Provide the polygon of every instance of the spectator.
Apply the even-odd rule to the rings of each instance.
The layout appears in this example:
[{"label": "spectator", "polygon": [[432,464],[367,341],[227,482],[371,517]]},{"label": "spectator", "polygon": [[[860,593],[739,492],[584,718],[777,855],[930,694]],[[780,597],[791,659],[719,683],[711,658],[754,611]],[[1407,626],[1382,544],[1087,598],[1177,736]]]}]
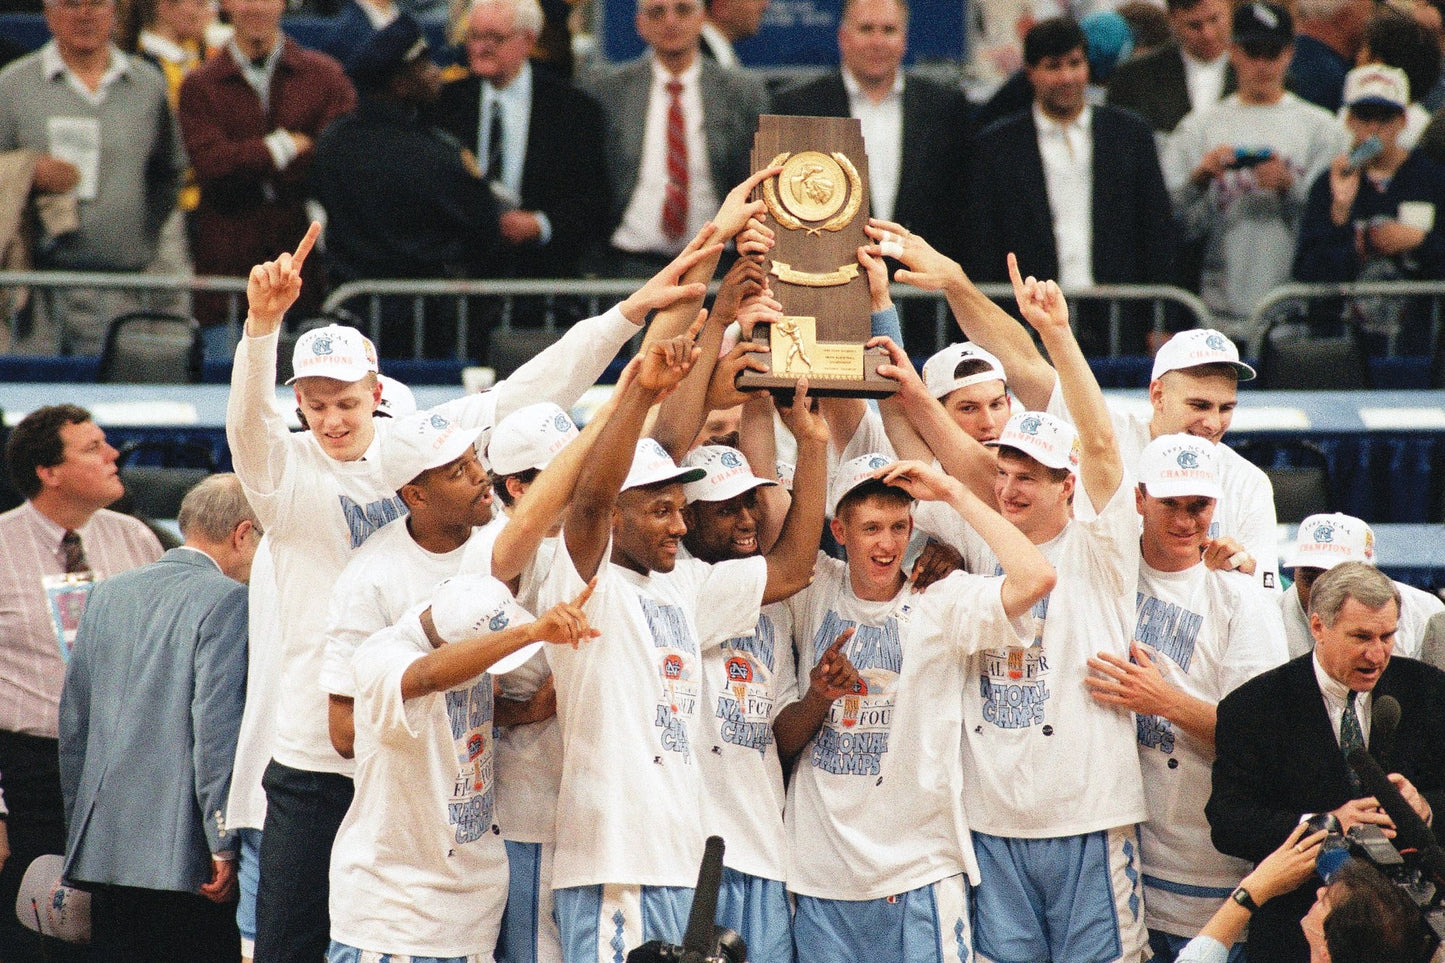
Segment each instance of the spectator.
[{"label": "spectator", "polygon": [[642,58],[590,78],[585,88],[602,104],[605,126],[604,153],[612,198],[612,220],[617,226],[611,237],[614,272],[627,276],[648,276],[679,251],[711,215],[730,186],[746,180],[750,171],[750,154],[759,116],[767,110],[768,95],[759,81],[742,73],[726,70],[698,54],[703,16],[702,0],[643,0],[637,8],[636,27],[649,50]]},{"label": "spectator", "polygon": [[1431,118],[1429,109],[1421,101],[1421,94],[1431,92],[1441,73],[1442,56],[1439,46],[1427,30],[1412,18],[1402,16],[1387,8],[1371,19],[1366,31],[1366,37],[1356,61],[1360,65],[1378,63],[1403,70],[1412,99],[1406,109],[1406,125],[1397,141],[1407,151],[1414,149]]},{"label": "spectator", "polygon": [[770,0],[705,0],[706,17],[700,36],[700,51],[703,56],[715,61],[724,68],[736,70],[743,66],[733,46],[737,42],[755,36],[761,28]]},{"label": "spectator", "polygon": [[959,258],[964,240],[964,203],[972,108],[961,92],[907,73],[902,68],[909,22],[907,3],[902,0],[847,0],[843,6],[837,34],[841,64],[837,72],[776,95],[777,113],[860,118],[869,167],[869,197],[873,216],[899,223],[936,241],[939,249]]},{"label": "spectator", "polygon": [[[970,191],[970,275],[983,282],[1007,279],[1006,255],[1011,252],[1070,290],[1102,284],[1169,283],[1175,240],[1169,201],[1150,130],[1138,118],[1119,108],[1086,104],[1087,65],[1084,32],[1072,21],[1057,19],[1037,23],[1025,38],[1026,71],[1035,93],[1031,111],[997,122],[980,133],[974,144],[975,164]],[[1080,341],[1087,353],[1107,353],[1111,342],[1104,312],[1093,311],[1078,319]],[[1126,333],[1126,349],[1143,352],[1145,323],[1141,317]]]},{"label": "spectator", "polygon": [[262,531],[234,474],[212,475],[187,493],[179,509],[179,524],[186,543],[152,564],[99,584],[87,605],[67,670],[60,708],[60,764],[68,830],[65,878],[92,891],[91,953],[98,959],[127,963],[156,960],[239,960],[240,943],[235,920],[237,837],[227,829],[224,812],[245,696],[247,647],[247,579]]},{"label": "spectator", "polygon": [[[339,65],[327,56],[307,50],[283,35],[280,26],[285,0],[224,0],[235,31],[230,43],[187,78],[181,89],[179,111],[181,129],[200,184],[200,200],[195,217],[195,262],[200,274],[244,277],[253,265],[270,258],[304,232],[309,221],[304,206],[315,140],[334,119],[354,109],[355,95]],[[226,313],[223,298],[202,299],[197,308],[215,356],[228,357],[235,346],[224,341]],[[318,260],[310,261],[302,311],[318,310],[324,290]]]},{"label": "spectator", "polygon": [[1130,0],[1118,7],[1118,12],[1128,24],[1134,40],[1133,50],[1128,60],[1139,59],[1166,46],[1173,38],[1169,17],[1166,12],[1148,0]]},{"label": "spectator", "polygon": [[1187,238],[1206,240],[1202,278],[1203,296],[1227,332],[1251,335],[1239,326],[1265,294],[1290,276],[1290,259],[1310,185],[1342,147],[1344,138],[1330,113],[1284,90],[1284,80],[1294,34],[1289,12],[1276,4],[1256,0],[1240,7],[1234,14],[1231,57],[1240,88],[1214,108],[1190,113],[1169,137],[1164,153],[1164,175]]},{"label": "spectator", "polygon": [[[7,827],[10,856],[0,871],[0,906],[13,907],[22,874],[37,855],[64,852],[63,804],[58,769],[58,711],[66,663],[87,596],[98,580],[153,562],[161,555],[161,546],[141,522],[104,509],[124,493],[115,465],[116,452],[86,411],[72,405],[56,405],[31,411],[12,431],[5,450],[11,481],[27,502],[0,516],[0,539],[5,547],[0,574],[0,739],[0,766],[9,813]],[[45,957],[35,936],[20,926],[13,913],[0,913],[0,955],[9,963],[37,963]]]},{"label": "spectator", "polygon": [[1236,82],[1229,56],[1230,7],[1226,0],[1167,0],[1168,20],[1174,41],[1162,49],[1121,64],[1110,82],[1107,101],[1111,105],[1128,109],[1142,116],[1154,131],[1162,135],[1171,132],[1186,114],[1212,105],[1235,90]]},{"label": "spectator", "polygon": [[[1445,56],[1445,0],[1414,0],[1410,7],[1410,13],[1426,32],[1430,39],[1442,49],[1442,56]],[[1430,111],[1438,111],[1445,103],[1445,71],[1443,71],[1432,87],[1419,94],[1420,102]]]},{"label": "spectator", "polygon": [[1364,38],[1365,28],[1374,6],[1369,0],[1298,0],[1294,9],[1298,19],[1294,52],[1288,70],[1289,86],[1301,98],[1333,112],[1340,108],[1345,75],[1354,64]]},{"label": "spectator", "polygon": [[[115,18],[114,0],[45,0],[45,15],[53,39],[40,49],[11,63],[0,74],[0,152],[24,147],[38,152],[32,189],[74,207],[74,216],[61,228],[53,220],[35,243],[36,267],[65,270],[132,272],[144,270],[155,259],[161,230],[173,210],[185,159],[162,77],[151,65],[122,53],[111,41]],[[110,319],[143,303],[132,292],[61,289],[16,348],[24,353],[99,354]]]}]

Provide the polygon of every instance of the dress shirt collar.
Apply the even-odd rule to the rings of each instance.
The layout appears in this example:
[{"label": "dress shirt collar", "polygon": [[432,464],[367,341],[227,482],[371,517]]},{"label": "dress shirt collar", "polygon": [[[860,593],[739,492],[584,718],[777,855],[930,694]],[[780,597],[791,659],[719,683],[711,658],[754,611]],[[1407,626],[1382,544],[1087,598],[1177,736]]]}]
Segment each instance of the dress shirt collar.
[{"label": "dress shirt collar", "polygon": [[[47,80],[53,81],[62,76],[68,76],[78,83],[79,79],[61,57],[56,42],[52,39],[41,48],[41,58],[43,73]],[[110,49],[110,60],[109,65],[98,86],[98,90],[103,90],[119,77],[128,74],[130,65],[130,58],[113,45]]]},{"label": "dress shirt collar", "polygon": [[178,64],[185,64],[200,60],[197,52],[149,30],[143,30],[138,37],[138,46],[144,52],[163,62]]},{"label": "dress shirt collar", "polygon": [[[63,559],[64,555],[61,545],[61,541],[68,529],[51,518],[35,507],[32,501],[28,499],[23,503],[22,510],[30,516],[31,523],[38,533],[38,540],[43,544],[51,545],[57,558]],[[84,540],[93,515],[86,522],[74,529]]]},{"label": "dress shirt collar", "polygon": [[482,85],[485,100],[498,101],[508,105],[523,105],[530,104],[532,85],[532,70],[530,61],[524,61],[518,73],[508,85],[498,88],[489,81],[483,81]]},{"label": "dress shirt collar", "polygon": [[284,46],[284,34],[279,34],[270,52],[266,54],[264,66],[258,68],[240,48],[234,39],[228,42],[228,49],[234,62],[243,72],[250,71],[269,75],[274,69]]},{"label": "dress shirt collar", "polygon": [[651,65],[654,87],[664,87],[669,82],[675,79],[683,84],[684,89],[695,89],[698,83],[701,69],[701,54],[693,58],[691,65],[681,73],[673,76],[654,56],[651,61]]},{"label": "dress shirt collar", "polygon": [[178,552],[190,552],[200,556],[205,559],[220,572],[224,573],[219,564],[216,560],[203,550],[187,545],[177,546],[173,551]]},{"label": "dress shirt collar", "polygon": [[[1329,675],[1320,662],[1317,651],[1313,651],[1311,658],[1317,684],[1323,697],[1338,742],[1341,712],[1347,707],[1350,689]],[[1355,713],[1361,727],[1361,732],[1368,741],[1370,731],[1369,726],[1371,714],[1372,692],[1360,692],[1355,699]]]},{"label": "dress shirt collar", "polygon": [[1071,135],[1076,132],[1086,136],[1091,133],[1092,113],[1092,107],[1086,103],[1082,110],[1071,122],[1060,122],[1044,113],[1039,104],[1035,101],[1032,106],[1033,117],[1037,130],[1041,133]]},{"label": "dress shirt collar", "polygon": [[1222,68],[1227,64],[1229,54],[1228,49],[1213,60],[1203,60],[1192,56],[1186,49],[1180,46],[1180,54],[1186,66],[1192,66],[1197,69]]},{"label": "dress shirt collar", "polygon": [[[849,99],[850,104],[859,100],[860,98],[872,103],[872,99],[865,93],[862,86],[845,66],[840,69],[843,83]],[[905,81],[904,72],[901,67],[896,72],[892,87],[881,103],[889,100],[902,98]]]}]

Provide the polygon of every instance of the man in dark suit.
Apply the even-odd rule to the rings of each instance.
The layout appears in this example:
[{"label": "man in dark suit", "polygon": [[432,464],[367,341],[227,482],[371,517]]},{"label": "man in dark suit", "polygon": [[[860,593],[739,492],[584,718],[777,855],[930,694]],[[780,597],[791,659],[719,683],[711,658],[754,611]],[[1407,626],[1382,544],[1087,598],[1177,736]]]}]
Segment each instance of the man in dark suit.
[{"label": "man in dark suit", "polygon": [[[1315,650],[1240,686],[1218,705],[1212,796],[1206,808],[1215,847],[1224,853],[1257,862],[1279,845],[1304,816],[1327,816],[1344,832],[1357,825],[1393,826],[1388,816],[1357,787],[1344,758],[1352,748],[1366,748],[1392,777],[1408,804],[1427,822],[1445,805],[1445,673],[1409,658],[1391,657],[1399,611],[1399,595],[1389,578],[1367,563],[1347,562],[1322,575],[1312,587],[1309,614]],[[1284,963],[1311,959],[1299,922],[1313,901],[1317,881],[1312,880],[1256,911],[1249,928],[1249,958]],[[1396,700],[1402,712],[1393,735],[1371,731],[1372,707],[1386,695]]]},{"label": "man in dark suit", "polygon": [[92,958],[110,961],[175,960],[239,960],[240,944],[235,918],[237,840],[223,819],[245,694],[247,638],[247,578],[262,531],[234,474],[209,476],[185,496],[178,519],[186,543],[154,563],[102,582],[94,591],[81,620],[60,703],[59,759],[68,831],[65,878],[94,891]]},{"label": "man in dark suit", "polygon": [[972,108],[961,91],[905,74],[902,68],[908,25],[907,6],[899,0],[846,0],[838,28],[841,70],[775,95],[776,113],[811,116],[860,117],[869,161],[872,215],[896,222],[926,237],[937,250],[957,259],[962,255],[963,205]]},{"label": "man in dark suit", "polygon": [[1136,112],[1158,133],[1168,133],[1192,110],[1211,105],[1235,89],[1235,80],[1228,56],[1231,8],[1227,0],[1166,0],[1169,20],[1174,42],[1157,51],[1120,64],[1108,87],[1108,104]]},{"label": "man in dark suit", "polygon": [[470,7],[465,44],[469,76],[445,85],[430,112],[432,121],[477,155],[485,176],[504,200],[499,218],[502,247],[492,260],[498,276],[577,277],[583,255],[604,240],[610,196],[603,160],[603,124],[601,110],[594,100],[545,70],[537,70],[527,59],[543,26],[543,13],[537,0],[479,0]]},{"label": "man in dark suit", "polygon": [[[1038,22],[1025,37],[1024,55],[1035,98],[1030,110],[996,122],[981,132],[974,143],[967,270],[977,281],[1007,281],[1006,255],[1011,251],[1038,276],[1056,278],[1066,290],[1102,284],[1169,283],[1175,240],[1170,206],[1150,129],[1136,117],[1118,108],[1087,106],[1084,97],[1088,74],[1084,33],[1072,20],[1057,18]],[[1086,312],[1079,320],[1080,340],[1088,354],[1108,349],[1103,320]],[[1125,348],[1143,349],[1143,325],[1138,323],[1127,330]]]}]

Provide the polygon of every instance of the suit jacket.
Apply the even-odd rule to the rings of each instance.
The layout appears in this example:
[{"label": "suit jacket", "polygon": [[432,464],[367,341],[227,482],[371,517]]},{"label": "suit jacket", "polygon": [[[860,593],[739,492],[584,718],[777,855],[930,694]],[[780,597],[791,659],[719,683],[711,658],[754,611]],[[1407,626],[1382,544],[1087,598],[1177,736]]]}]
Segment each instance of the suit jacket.
[{"label": "suit jacket", "polygon": [[[957,259],[962,253],[968,159],[973,109],[962,92],[921,78],[906,76],[903,93],[902,167],[894,207],[894,220],[925,237],[937,249]],[[777,93],[774,106],[778,114],[850,117],[850,106],[841,71]]]},{"label": "suit jacket", "polygon": [[[1092,270],[1096,284],[1169,283],[1176,240],[1169,197],[1164,184],[1151,132],[1139,119],[1117,108],[1095,107],[1092,112],[1093,170],[1092,207]],[[1031,109],[987,127],[974,143],[975,164],[970,193],[971,226],[966,266],[971,276],[982,281],[1007,281],[1006,254],[1016,252],[1022,270],[1039,277],[1058,278],[1058,261],[1051,211],[1033,113]]]},{"label": "suit jacket", "polygon": [[[532,98],[521,187],[523,209],[545,213],[552,226],[552,237],[545,247],[505,248],[497,254],[497,274],[504,276],[547,277],[577,277],[582,257],[590,248],[606,242],[605,228],[611,207],[610,189],[604,165],[602,112],[595,100],[534,64],[532,72]],[[463,146],[475,152],[478,142],[481,108],[481,80],[473,75],[445,85],[431,113],[432,123],[454,136]]]},{"label": "suit jacket", "polygon": [[[699,56],[700,83],[709,165],[719,200],[751,174],[751,150],[760,115],[768,110],[769,100],[765,86],[753,76],[721,68],[714,62]],[[607,232],[609,236],[627,208],[638,180],[652,77],[651,53],[607,72],[590,75],[583,86],[600,104],[604,113],[606,170],[612,191],[612,210]]]},{"label": "suit jacket", "polygon": [[92,592],[79,627],[60,703],[60,770],[67,824],[66,879],[192,893],[211,878],[211,854],[235,850],[236,839],[223,822],[245,692],[247,636],[247,587],[225,576],[207,555],[178,547],[150,565],[104,580]]},{"label": "suit jacket", "polygon": [[[1191,109],[1182,50],[1176,43],[1136,59],[1119,64],[1108,88],[1107,103],[1130,110],[1142,117],[1154,131],[1170,132]],[[1237,85],[1232,65],[1226,65],[1224,87],[1220,97],[1233,93]]]},{"label": "suit jacket", "polygon": [[[1280,845],[1304,813],[1325,813],[1358,796],[1349,783],[1348,771],[1314,675],[1313,655],[1307,653],[1242,685],[1218,704],[1212,795],[1206,807],[1214,845],[1220,852],[1257,862]],[[1414,784],[1438,814],[1445,805],[1445,673],[1415,660],[1397,656],[1392,658],[1373,691],[1376,699],[1389,694],[1400,702],[1402,713],[1393,742],[1380,759],[1380,746],[1369,747],[1386,771],[1401,773]],[[1311,879],[1293,892],[1266,903],[1250,923],[1249,950],[1251,958],[1287,963],[1310,958],[1298,923],[1313,901],[1318,882]]]}]

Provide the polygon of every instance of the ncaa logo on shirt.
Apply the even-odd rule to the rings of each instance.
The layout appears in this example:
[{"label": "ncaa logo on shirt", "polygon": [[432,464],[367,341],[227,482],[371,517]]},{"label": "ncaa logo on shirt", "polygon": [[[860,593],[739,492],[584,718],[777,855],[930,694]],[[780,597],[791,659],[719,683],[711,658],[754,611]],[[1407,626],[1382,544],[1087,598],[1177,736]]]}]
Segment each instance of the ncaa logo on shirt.
[{"label": "ncaa logo on shirt", "polygon": [[1333,541],[1334,529],[1332,523],[1327,523],[1321,524],[1314,529],[1312,534],[1315,541],[1323,543],[1329,543]]},{"label": "ncaa logo on shirt", "polygon": [[1183,450],[1177,456],[1176,461],[1179,467],[1186,469],[1193,469],[1198,467],[1198,458],[1197,453],[1191,450]]},{"label": "ncaa logo on shirt", "polygon": [[318,356],[330,355],[333,351],[333,343],[331,335],[322,334],[312,341],[312,349],[314,354]]},{"label": "ncaa logo on shirt", "polygon": [[729,468],[737,468],[741,466],[741,462],[738,456],[733,452],[727,451],[722,453],[719,460],[724,467]]},{"label": "ncaa logo on shirt", "polygon": [[569,419],[564,413],[558,413],[554,419],[554,427],[559,432],[567,432],[571,426]]},{"label": "ncaa logo on shirt", "polygon": [[439,431],[444,430],[450,427],[450,422],[443,416],[439,414],[432,414],[429,420],[431,427]]},{"label": "ncaa logo on shirt", "polygon": [[1227,348],[1227,343],[1223,336],[1218,334],[1212,334],[1206,337],[1205,343],[1208,348],[1215,351],[1225,351]]},{"label": "ncaa logo on shirt", "polygon": [[1021,420],[1018,426],[1019,432],[1026,435],[1037,435],[1041,427],[1042,423],[1039,418],[1030,416]]},{"label": "ncaa logo on shirt", "polygon": [[499,612],[490,618],[488,627],[491,632],[497,632],[501,631],[507,627],[510,621],[505,612]]}]

